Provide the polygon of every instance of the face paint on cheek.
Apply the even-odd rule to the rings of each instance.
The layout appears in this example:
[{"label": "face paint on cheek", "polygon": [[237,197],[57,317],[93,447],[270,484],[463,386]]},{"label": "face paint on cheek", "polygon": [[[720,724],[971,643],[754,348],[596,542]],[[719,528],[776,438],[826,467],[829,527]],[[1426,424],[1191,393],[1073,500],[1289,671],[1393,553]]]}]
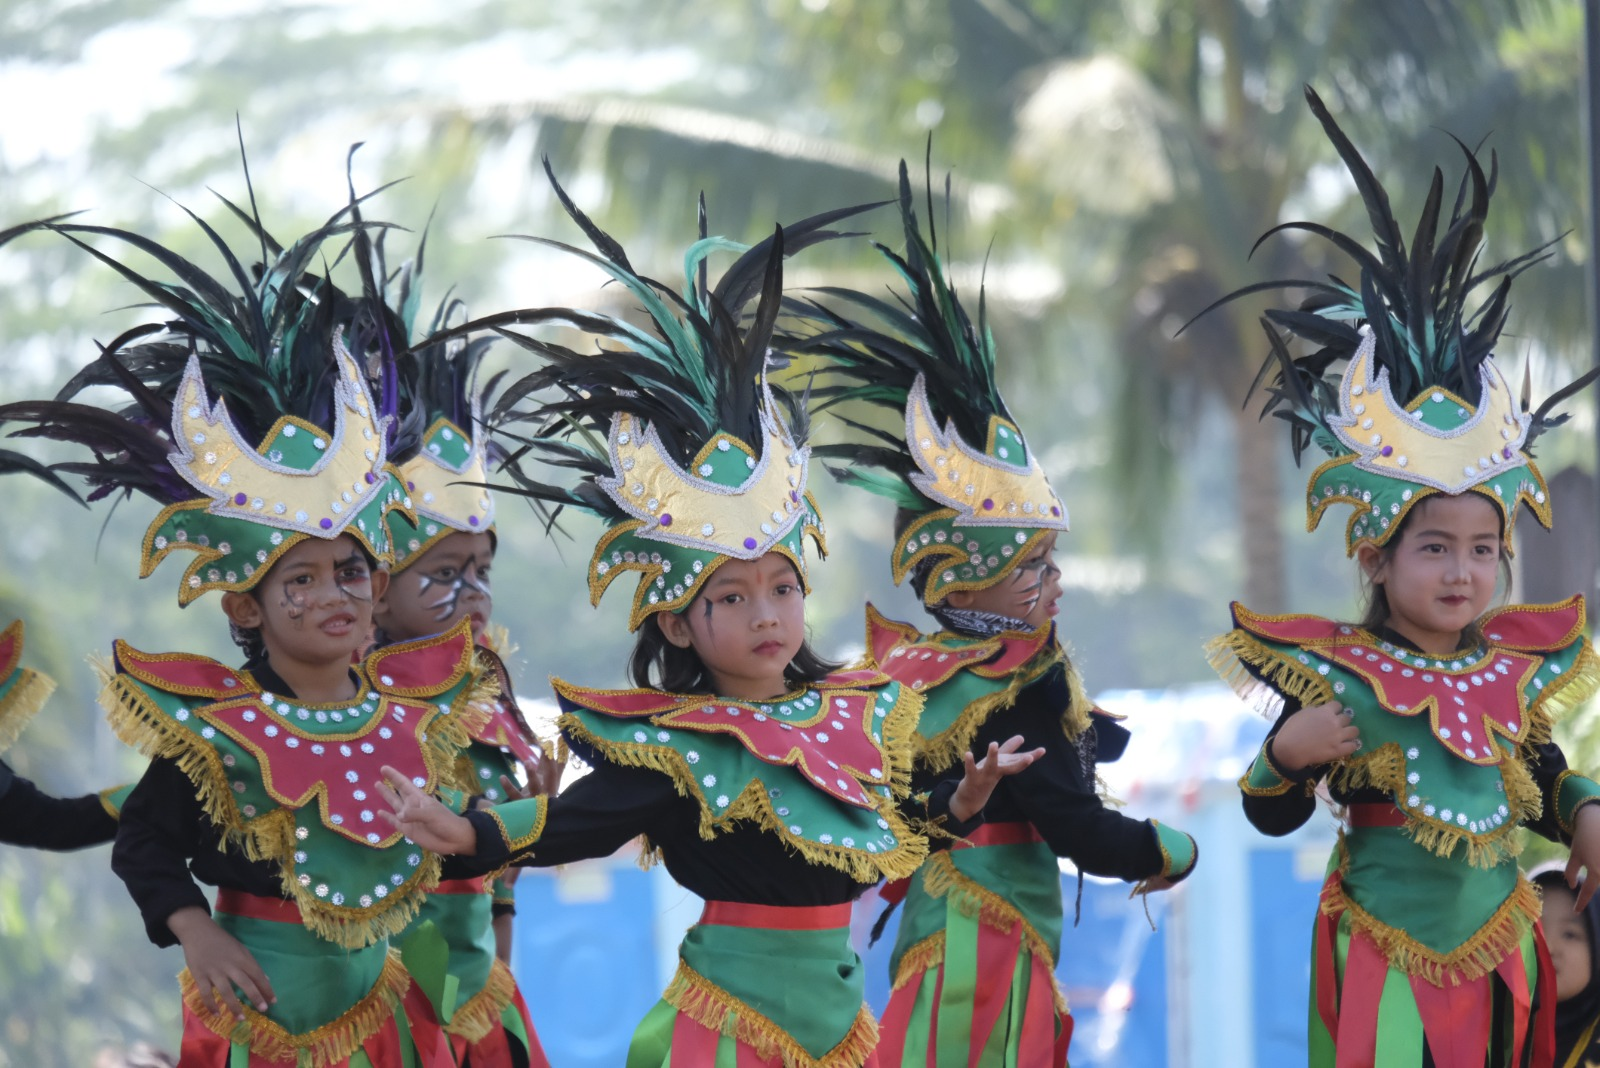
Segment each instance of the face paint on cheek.
[{"label": "face paint on cheek", "polygon": [[492,600],[487,579],[476,579],[472,577],[477,569],[475,558],[470,556],[455,580],[441,581],[425,575],[420,577],[419,594],[424,593],[437,582],[445,586],[445,593],[438,599],[424,606],[435,611],[434,619],[441,621],[448,619],[456,614],[461,596],[469,589],[478,593],[487,601]]},{"label": "face paint on cheek", "polygon": [[284,610],[286,617],[298,626],[303,625],[305,614],[309,607],[309,597],[305,591],[286,583],[283,587],[283,596],[279,604]]},{"label": "face paint on cheek", "polygon": [[348,578],[336,580],[336,587],[350,600],[366,603],[372,601],[371,576],[364,576],[360,578]]}]

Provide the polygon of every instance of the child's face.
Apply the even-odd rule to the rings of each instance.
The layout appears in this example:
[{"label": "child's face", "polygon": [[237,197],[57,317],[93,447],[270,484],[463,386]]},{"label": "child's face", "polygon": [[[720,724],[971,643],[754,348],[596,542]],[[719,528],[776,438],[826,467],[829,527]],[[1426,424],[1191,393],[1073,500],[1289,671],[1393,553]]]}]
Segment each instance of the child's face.
[{"label": "child's face", "polygon": [[1556,974],[1557,999],[1564,1001],[1582,992],[1589,984],[1593,968],[1587,924],[1584,914],[1574,912],[1575,895],[1562,886],[1542,885],[1542,924]]},{"label": "child's face", "polygon": [[804,591],[792,563],[782,554],[768,553],[757,561],[727,560],[718,566],[698,596],[682,614],[658,613],[654,618],[669,641],[682,648],[692,648],[706,667],[719,696],[756,700],[779,696],[788,690],[783,673],[804,643]]},{"label": "child's face", "polygon": [[946,599],[952,608],[990,613],[1020,620],[1032,629],[1045,625],[1056,615],[1061,594],[1060,571],[1055,565],[1053,556],[1058,534],[1051,532],[1035,546],[1025,558],[997,584],[978,590],[953,591]]},{"label": "child's face", "polygon": [[1387,562],[1376,550],[1364,545],[1359,556],[1373,583],[1383,585],[1390,611],[1389,625],[1426,653],[1447,653],[1459,648],[1461,632],[1487,610],[1495,591],[1501,551],[1500,515],[1494,505],[1477,493],[1469,492],[1454,496],[1432,495],[1416,505]]},{"label": "child's face", "polygon": [[392,640],[409,640],[440,633],[469,617],[474,638],[481,636],[493,613],[490,574],[494,553],[494,539],[489,533],[455,532],[447,535],[405,568],[392,576],[386,593],[376,603],[375,620]]},{"label": "child's face", "polygon": [[261,578],[251,594],[230,593],[224,596],[224,609],[234,623],[247,628],[259,628],[270,659],[312,663],[348,662],[366,643],[371,624],[374,597],[383,595],[388,576],[385,572],[374,573],[356,541],[347,534],[332,540],[306,538],[289,549]]}]

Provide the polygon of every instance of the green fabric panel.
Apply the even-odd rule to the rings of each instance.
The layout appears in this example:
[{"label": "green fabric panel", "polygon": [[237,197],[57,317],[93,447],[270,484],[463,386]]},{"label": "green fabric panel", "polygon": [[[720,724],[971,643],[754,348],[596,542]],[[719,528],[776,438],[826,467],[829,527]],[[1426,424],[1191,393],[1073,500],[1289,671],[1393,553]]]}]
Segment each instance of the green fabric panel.
[{"label": "green fabric panel", "polygon": [[524,1050],[531,1050],[532,1044],[523,1017],[516,1004],[512,1002],[507,1004],[501,1013],[501,1023],[504,1030],[513,1038],[520,1042]]},{"label": "green fabric panel", "polygon": [[945,951],[942,970],[943,980],[938,1003],[937,1032],[937,1068],[966,1068],[969,1058],[977,981],[979,924],[976,917],[967,915],[953,906],[947,909]]},{"label": "green fabric panel", "polygon": [[294,1035],[306,1033],[337,1019],[369,994],[379,979],[388,956],[386,942],[356,950],[346,949],[318,937],[301,925],[243,917],[218,912],[215,921],[249,950],[268,978],[278,999],[266,1015]]},{"label": "green fabric panel", "polygon": [[1196,845],[1193,839],[1186,833],[1164,824],[1154,821],[1150,821],[1156,832],[1160,845],[1165,851],[1170,860],[1162,875],[1171,876],[1187,874],[1195,862]]},{"label": "green fabric panel", "polygon": [[543,825],[548,799],[545,795],[505,803],[495,806],[492,811],[510,835],[513,844],[529,837],[535,828]]},{"label": "green fabric panel", "polygon": [[1027,1068],[1019,1065],[1020,1040],[1031,982],[1032,955],[1024,948],[1016,960],[1006,1010],[1001,1014],[982,1051],[980,1064],[993,1064],[1002,1063],[1008,1068]]},{"label": "green fabric panel", "polygon": [[463,753],[472,766],[476,791],[492,802],[501,802],[504,798],[504,790],[500,782],[501,775],[517,782],[515,772],[516,762],[510,754],[496,746],[474,740]]},{"label": "green fabric panel", "polygon": [[228,1063],[228,1068],[249,1068],[250,1052],[249,1047],[234,1042],[230,1047]]},{"label": "green fabric panel", "polygon": [[1421,1065],[1424,1043],[1423,1025],[1408,977],[1398,970],[1391,967],[1386,973],[1378,1011],[1376,1053],[1376,1064]]},{"label": "green fabric panel", "polygon": [[[1064,920],[1057,860],[1044,842],[956,849],[949,854],[958,871],[1006,901],[1017,910],[1052,951],[1052,968],[1058,960]],[[930,897],[924,888],[923,870],[913,876],[902,906],[902,918],[890,966],[891,975],[897,974],[902,956],[915,944],[945,928],[947,906],[944,900]]]},{"label": "green fabric panel", "polygon": [[403,944],[408,936],[425,922],[432,922],[443,937],[448,948],[448,972],[459,980],[456,1007],[465,1003],[485,987],[495,958],[495,942],[492,927],[492,903],[488,894],[448,894],[428,894],[418,913],[403,933],[394,939],[396,944]]},{"label": "green fabric panel", "polygon": [[1489,869],[1474,868],[1460,860],[1441,857],[1415,844],[1400,828],[1368,828],[1344,836],[1348,860],[1343,886],[1347,897],[1387,926],[1405,930],[1412,938],[1438,953],[1449,953],[1478,932],[1516,888],[1517,866],[1510,861]]},{"label": "green fabric panel", "polygon": [[901,1065],[884,1064],[880,1068],[926,1068],[933,1036],[933,1021],[936,1002],[935,996],[940,974],[940,969],[931,969],[922,976],[909,1018]]},{"label": "green fabric panel", "polygon": [[848,929],[790,931],[699,924],[688,930],[680,947],[680,956],[692,970],[777,1024],[814,1057],[821,1057],[846,1037],[863,1005],[864,971],[860,957],[850,948]]},{"label": "green fabric panel", "polygon": [[662,999],[649,1010],[634,1032],[625,1063],[625,1068],[661,1068],[669,1062],[672,1035],[677,1013],[676,1009]]},{"label": "green fabric panel", "polygon": [[[947,731],[973,702],[1005,689],[1012,681],[1009,677],[996,679],[985,678],[970,671],[963,670],[958,672],[947,681],[929,689],[925,694],[925,705],[917,726],[917,734],[922,738],[932,740]],[[948,645],[958,647],[976,642],[962,643],[947,640]]]},{"label": "green fabric panel", "polygon": [[1600,784],[1585,776],[1576,774],[1563,777],[1556,804],[1561,820],[1565,826],[1571,827],[1576,816],[1578,807],[1588,799],[1600,798]]}]

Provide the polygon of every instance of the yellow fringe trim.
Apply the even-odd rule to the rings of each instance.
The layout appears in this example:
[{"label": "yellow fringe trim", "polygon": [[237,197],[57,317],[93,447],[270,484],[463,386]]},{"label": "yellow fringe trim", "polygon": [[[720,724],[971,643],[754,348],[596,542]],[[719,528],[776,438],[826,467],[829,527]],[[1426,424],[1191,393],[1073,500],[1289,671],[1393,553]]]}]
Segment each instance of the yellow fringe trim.
[{"label": "yellow fringe trim", "polygon": [[[1022,942],[1031,954],[1049,962],[1052,974],[1052,990],[1058,1011],[1064,1015],[1069,1012],[1068,1003],[1053,975],[1057,961],[1055,952],[1017,908],[1001,896],[960,872],[947,850],[934,855],[923,867],[923,890],[931,898],[947,897],[949,902],[965,915],[976,918],[979,923],[1008,934],[1020,923],[1022,927]],[[942,964],[944,945],[941,931],[938,958],[934,963]],[[900,972],[905,974],[910,952],[902,959]],[[932,940],[926,939],[912,948],[917,949]],[[897,976],[896,986],[901,984]]]},{"label": "yellow fringe trim", "polygon": [[28,669],[18,669],[15,682],[9,692],[0,701],[0,752],[7,750],[15,741],[29,721],[38,713],[55,689],[56,684],[50,677]]},{"label": "yellow fringe trim", "polygon": [[[1054,644],[1042,650],[1009,676],[1006,684],[1000,689],[971,701],[949,726],[932,737],[917,736],[915,758],[918,765],[934,771],[960,765],[963,754],[969,750],[978,731],[996,713],[1012,706],[1023,688],[1036,680],[1056,664],[1067,661],[1060,644]],[[1063,716],[1063,726],[1069,738],[1074,738],[1088,726],[1088,698],[1076,673],[1068,663],[1067,668],[1071,701]]]},{"label": "yellow fringe trim", "polygon": [[506,965],[497,957],[493,961],[484,987],[456,1008],[450,1022],[444,1027],[445,1031],[473,1042],[481,1041],[494,1030],[503,1026],[502,1013],[511,1002],[516,991],[516,982]]},{"label": "yellow fringe trim", "polygon": [[[1209,664],[1239,697],[1265,714],[1271,714],[1280,697],[1293,698],[1308,706],[1332,700],[1334,695],[1330,682],[1311,667],[1269,647],[1241,628],[1237,628],[1208,642],[1204,646]],[[1253,666],[1260,674],[1260,679],[1250,671]]]},{"label": "yellow fringe trim", "polygon": [[858,1068],[871,1056],[878,1043],[877,1022],[864,1004],[847,1032],[837,1044],[820,1058],[814,1057],[777,1023],[696,972],[680,960],[678,969],[662,998],[679,1012],[701,1025],[727,1035],[752,1048],[762,1061],[781,1057],[783,1068]]},{"label": "yellow fringe trim", "polygon": [[[1352,931],[1363,933],[1373,940],[1388,963],[1408,976],[1417,976],[1440,988],[1448,978],[1452,986],[1475,980],[1492,972],[1508,954],[1516,951],[1522,939],[1540,918],[1542,907],[1538,890],[1519,872],[1513,892],[1470,939],[1448,953],[1440,953],[1416,941],[1402,929],[1391,927],[1372,916],[1344,894],[1342,884],[1326,895],[1319,910],[1329,917],[1348,915]],[[1342,877],[1348,866],[1348,857],[1341,835],[1339,871]]]},{"label": "yellow fringe trim", "polygon": [[927,971],[941,967],[944,959],[946,935],[942,929],[912,945],[902,956],[892,983],[892,990],[899,990]]},{"label": "yellow fringe trim", "polygon": [[697,789],[697,777],[681,753],[663,746],[617,742],[594,735],[579,716],[565,712],[558,721],[561,732],[580,739],[608,760],[621,765],[649,769],[669,777],[680,795],[700,801],[699,834],[709,841],[738,821],[751,821],[783,841],[810,863],[835,868],[864,883],[910,877],[929,855],[925,835],[909,826],[894,799],[908,796],[910,789],[913,731],[923,705],[923,696],[901,685],[896,703],[886,716],[882,732],[885,778],[891,797],[877,795],[864,786],[878,816],[888,822],[898,844],[893,849],[876,853],[815,842],[790,833],[787,821],[777,816],[765,786],[754,778],[724,811],[716,814]]},{"label": "yellow fringe trim", "polygon": [[181,997],[187,1009],[209,1030],[269,1061],[283,1061],[301,1068],[319,1068],[339,1064],[361,1049],[363,1043],[395,1016],[412,981],[402,965],[398,951],[391,949],[373,989],[336,1019],[303,1034],[293,1034],[274,1021],[245,1005],[245,1021],[237,1021],[229,1014],[214,1015],[201,1002],[197,985],[186,968],[179,975]]},{"label": "yellow fringe trim", "polygon": [[[290,859],[296,847],[294,810],[279,808],[247,821],[239,809],[219,752],[176,723],[138,684],[103,661],[96,665],[103,683],[99,700],[117,737],[149,757],[173,761],[193,785],[204,812],[221,833],[224,843],[238,847],[249,860],[276,863],[283,891],[293,898],[300,910],[304,926],[318,936],[346,948],[361,949],[404,931],[420,909],[424,892],[439,882],[440,858],[422,850],[423,859],[401,887],[367,907],[335,906],[317,897],[293,877]],[[454,787],[456,755],[482,726],[485,715],[474,704],[499,692],[493,679],[473,669],[473,682],[457,695],[449,715],[435,716],[429,723],[427,740],[421,748],[429,772],[441,785]]]}]

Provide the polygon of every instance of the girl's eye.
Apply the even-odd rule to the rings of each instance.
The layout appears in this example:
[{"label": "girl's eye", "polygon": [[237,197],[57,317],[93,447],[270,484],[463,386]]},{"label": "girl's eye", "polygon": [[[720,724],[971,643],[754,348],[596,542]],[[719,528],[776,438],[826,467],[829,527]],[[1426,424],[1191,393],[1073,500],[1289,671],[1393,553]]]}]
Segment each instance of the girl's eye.
[{"label": "girl's eye", "polygon": [[729,594],[721,598],[722,603],[732,605],[740,602],[743,599],[741,594]]},{"label": "girl's eye", "polygon": [[289,581],[292,583],[300,585],[309,585],[312,577],[308,574],[303,573],[293,576]]},{"label": "girl's eye", "polygon": [[450,581],[456,576],[456,569],[452,567],[446,566],[437,570],[434,575],[435,579],[439,581]]}]

